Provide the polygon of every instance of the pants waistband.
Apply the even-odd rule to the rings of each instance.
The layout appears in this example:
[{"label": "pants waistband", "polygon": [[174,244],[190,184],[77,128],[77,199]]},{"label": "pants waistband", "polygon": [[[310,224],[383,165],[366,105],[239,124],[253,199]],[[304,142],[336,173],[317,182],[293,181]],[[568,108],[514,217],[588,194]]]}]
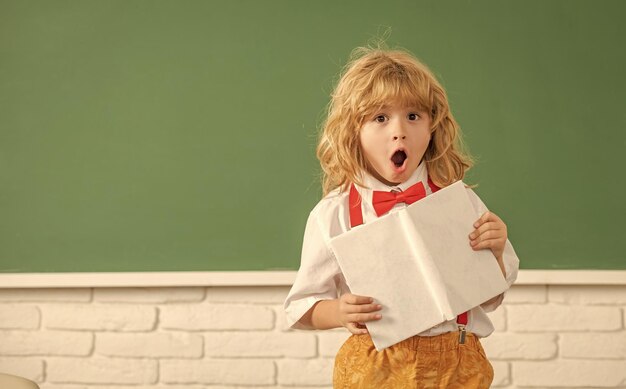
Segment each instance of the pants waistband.
[{"label": "pants waistband", "polygon": [[[416,335],[406,339],[392,346],[392,347],[403,348],[407,348],[412,350],[427,351],[438,351],[438,352],[457,349],[460,345],[459,341],[460,335],[460,331],[453,331],[434,336],[420,336]],[[474,334],[470,332],[466,332],[465,343],[466,347],[480,347],[479,338]],[[360,341],[367,344],[373,344],[370,334],[363,334],[361,335],[353,335]]]}]

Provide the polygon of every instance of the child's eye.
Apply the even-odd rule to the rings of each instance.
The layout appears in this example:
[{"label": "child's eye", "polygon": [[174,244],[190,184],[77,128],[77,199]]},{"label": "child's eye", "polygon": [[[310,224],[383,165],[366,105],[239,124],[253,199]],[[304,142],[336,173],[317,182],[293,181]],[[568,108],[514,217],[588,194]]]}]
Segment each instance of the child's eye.
[{"label": "child's eye", "polygon": [[383,123],[385,120],[385,115],[379,115],[374,118],[374,119],[376,122]]},{"label": "child's eye", "polygon": [[408,116],[409,120],[417,120],[419,117],[419,115],[414,113],[410,113]]}]

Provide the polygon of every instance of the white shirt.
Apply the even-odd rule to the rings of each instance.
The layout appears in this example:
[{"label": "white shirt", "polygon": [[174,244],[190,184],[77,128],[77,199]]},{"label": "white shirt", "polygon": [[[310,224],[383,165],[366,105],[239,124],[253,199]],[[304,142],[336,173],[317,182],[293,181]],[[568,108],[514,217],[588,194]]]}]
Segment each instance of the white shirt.
[{"label": "white shirt", "polygon": [[[301,256],[301,264],[294,283],[284,303],[288,324],[291,328],[308,330],[313,329],[297,321],[319,300],[335,299],[350,291],[334,255],[329,246],[330,239],[349,230],[350,224],[348,202],[348,191],[340,193],[338,187],[324,197],[311,211],[306,225]],[[416,170],[407,181],[395,187],[389,187],[365,172],[362,180],[366,188],[355,185],[362,198],[363,223],[367,223],[378,218],[372,205],[372,194],[374,190],[389,191],[393,189],[405,190],[419,181],[423,183],[427,196],[432,193],[427,182],[426,164],[422,161]],[[466,329],[480,337],[486,337],[495,330],[486,313],[495,310],[502,302],[506,291],[492,304],[482,304],[469,311]],[[517,278],[519,264],[519,260],[508,238],[503,253],[506,281],[510,287]],[[455,319],[436,325],[430,329],[418,334],[422,336],[434,336],[442,333],[459,330]],[[478,215],[482,215],[488,209],[472,189],[466,188]],[[398,202],[390,212],[394,212],[408,205]]]}]

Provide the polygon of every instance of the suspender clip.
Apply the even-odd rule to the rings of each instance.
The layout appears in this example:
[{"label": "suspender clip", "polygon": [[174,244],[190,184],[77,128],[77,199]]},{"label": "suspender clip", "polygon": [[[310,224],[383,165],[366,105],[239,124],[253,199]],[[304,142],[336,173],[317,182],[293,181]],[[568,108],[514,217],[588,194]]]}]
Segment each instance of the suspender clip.
[{"label": "suspender clip", "polygon": [[462,326],[459,326],[460,333],[459,334],[459,342],[460,344],[464,344],[465,343],[466,333],[466,329],[464,325],[460,325]]}]

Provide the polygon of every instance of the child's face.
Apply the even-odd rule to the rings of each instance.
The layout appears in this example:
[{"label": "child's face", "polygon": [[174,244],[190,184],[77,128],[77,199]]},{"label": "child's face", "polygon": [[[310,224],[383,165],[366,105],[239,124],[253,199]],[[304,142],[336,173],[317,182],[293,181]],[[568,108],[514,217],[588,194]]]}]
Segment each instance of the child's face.
[{"label": "child's face", "polygon": [[410,107],[402,107],[396,104],[391,104],[383,108],[372,117],[368,117],[360,131],[360,140],[363,153],[368,163],[368,171],[380,181],[390,186],[395,186],[407,180],[416,169],[422,159],[431,138],[430,126],[431,120],[427,113]]}]

